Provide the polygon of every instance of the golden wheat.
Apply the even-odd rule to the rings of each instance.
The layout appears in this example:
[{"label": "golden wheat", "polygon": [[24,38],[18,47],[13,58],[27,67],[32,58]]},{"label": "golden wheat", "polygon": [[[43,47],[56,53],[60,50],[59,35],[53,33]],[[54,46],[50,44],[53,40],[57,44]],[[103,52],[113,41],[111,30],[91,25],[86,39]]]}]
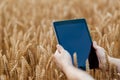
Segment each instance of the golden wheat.
[{"label": "golden wheat", "polygon": [[[0,0],[0,80],[65,80],[67,79],[63,72],[61,72],[51,60],[53,60],[51,58],[55,51],[57,42],[53,30],[52,25],[51,25],[54,20],[75,19],[73,18],[86,18],[90,31],[92,38],[92,39],[97,41],[99,45],[105,48],[107,54],[114,57],[120,58],[120,0],[96,0],[98,1],[92,0],[86,0],[88,1],[82,0],[35,0]],[[116,73],[116,68],[113,64],[108,64],[109,68],[109,71],[107,72],[100,70],[89,70],[89,64],[85,64],[87,65],[87,72],[91,75],[97,80],[119,80],[120,78],[120,73]]]}]

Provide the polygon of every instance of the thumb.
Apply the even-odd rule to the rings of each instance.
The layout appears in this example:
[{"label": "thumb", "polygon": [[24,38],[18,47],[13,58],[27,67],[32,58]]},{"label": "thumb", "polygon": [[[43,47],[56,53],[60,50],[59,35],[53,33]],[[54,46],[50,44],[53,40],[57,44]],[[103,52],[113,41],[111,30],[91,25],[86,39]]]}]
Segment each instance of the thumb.
[{"label": "thumb", "polygon": [[98,47],[97,42],[95,41],[93,41],[93,46],[96,50]]},{"label": "thumb", "polygon": [[63,53],[61,52],[65,49],[60,45],[58,43],[57,48],[58,52],[61,53]]}]

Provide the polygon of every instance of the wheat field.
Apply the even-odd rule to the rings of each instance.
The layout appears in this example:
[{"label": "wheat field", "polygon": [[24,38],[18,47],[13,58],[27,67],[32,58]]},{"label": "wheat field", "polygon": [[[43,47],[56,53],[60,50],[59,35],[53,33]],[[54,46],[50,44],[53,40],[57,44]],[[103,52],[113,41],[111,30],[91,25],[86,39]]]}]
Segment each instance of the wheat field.
[{"label": "wheat field", "polygon": [[[97,41],[99,45],[105,48],[107,54],[113,57],[120,58],[120,0],[0,0],[0,80],[67,80],[67,79],[63,72],[59,70],[59,69],[52,60],[52,55],[54,54],[56,47],[57,42],[56,41],[55,34],[53,30],[53,27],[52,22],[56,20],[74,19],[77,18],[85,18],[87,21],[90,32],[93,40]],[[109,70],[108,72],[99,70],[87,70],[88,73],[97,80],[119,80],[120,78],[120,73],[117,73],[115,65],[106,64],[108,65]]]}]

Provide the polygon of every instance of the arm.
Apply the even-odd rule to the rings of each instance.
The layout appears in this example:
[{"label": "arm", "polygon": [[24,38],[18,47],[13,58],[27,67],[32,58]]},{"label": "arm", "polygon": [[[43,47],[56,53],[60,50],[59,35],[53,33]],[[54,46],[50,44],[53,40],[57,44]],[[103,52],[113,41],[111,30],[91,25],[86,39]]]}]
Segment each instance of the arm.
[{"label": "arm", "polygon": [[[93,80],[93,78],[89,75],[83,71],[74,67],[72,64],[71,55],[70,57],[69,53],[65,50],[64,49],[62,46],[58,45],[57,48],[57,49],[53,57],[55,62],[59,68],[63,71],[69,80]],[[106,67],[104,66],[106,63],[106,58],[105,51],[102,47],[98,46],[96,42],[93,42],[93,47],[95,48],[96,52],[99,62],[99,68],[102,69]],[[120,71],[120,59],[113,58],[109,56],[108,55],[108,59],[110,63],[115,65],[115,67],[116,65],[119,73]]]},{"label": "arm", "polygon": [[110,63],[115,65],[116,67],[117,65],[117,69],[120,74],[120,59],[115,58],[111,57],[109,57],[109,61]]},{"label": "arm", "polygon": [[85,72],[80,69],[77,68],[73,66],[67,66],[65,70],[63,70],[68,79],[69,80],[94,80],[92,77]]},{"label": "arm", "polygon": [[85,72],[77,68],[76,68],[73,66],[70,54],[65,50],[64,49],[62,46],[58,45],[57,44],[57,49],[53,57],[55,62],[60,69],[64,72],[68,79],[69,80],[94,80],[92,77]]}]

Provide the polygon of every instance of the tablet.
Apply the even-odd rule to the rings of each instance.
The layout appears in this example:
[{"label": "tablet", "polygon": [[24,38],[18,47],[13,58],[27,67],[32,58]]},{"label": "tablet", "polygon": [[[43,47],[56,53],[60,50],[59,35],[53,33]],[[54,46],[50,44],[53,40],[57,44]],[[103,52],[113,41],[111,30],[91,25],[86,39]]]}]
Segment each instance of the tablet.
[{"label": "tablet", "polygon": [[92,46],[92,41],[87,25],[85,19],[73,19],[75,20],[71,20],[57,21],[53,22],[54,30],[56,34],[56,37],[58,41],[58,44],[62,45],[64,48],[65,49],[69,52],[72,58],[72,62],[73,60],[73,55],[76,51],[77,57],[77,59],[78,67],[84,69],[85,71],[86,67],[86,62],[87,58],[89,61],[89,65],[90,69],[97,68],[98,68],[98,61],[94,48]]}]

